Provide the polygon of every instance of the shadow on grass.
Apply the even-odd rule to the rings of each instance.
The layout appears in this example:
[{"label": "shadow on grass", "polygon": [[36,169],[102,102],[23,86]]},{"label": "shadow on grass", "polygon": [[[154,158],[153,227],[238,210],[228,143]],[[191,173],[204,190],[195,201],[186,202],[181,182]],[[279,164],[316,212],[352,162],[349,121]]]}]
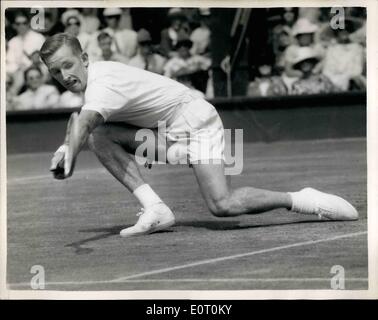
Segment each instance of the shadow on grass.
[{"label": "shadow on grass", "polygon": [[[183,227],[202,228],[214,231],[239,230],[246,229],[260,228],[290,225],[312,223],[326,222],[328,221],[316,220],[295,221],[285,222],[240,225],[240,221],[236,220],[229,220],[225,221],[219,220],[206,220],[204,221],[183,221],[176,223],[175,227]],[[65,245],[65,247],[70,247],[74,248],[76,254],[89,254],[95,250],[92,248],[84,247],[84,245],[93,242],[114,236],[118,236],[121,230],[132,225],[117,225],[104,228],[95,228],[78,230],[79,232],[86,233],[102,233],[97,235],[87,238]],[[169,229],[156,232],[153,234],[171,233],[175,231]]]}]

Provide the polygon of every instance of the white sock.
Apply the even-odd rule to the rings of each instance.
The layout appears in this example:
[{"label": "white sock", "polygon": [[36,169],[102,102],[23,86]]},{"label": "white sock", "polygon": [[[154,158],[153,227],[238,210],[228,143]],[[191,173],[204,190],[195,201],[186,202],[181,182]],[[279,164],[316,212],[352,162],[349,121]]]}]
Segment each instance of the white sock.
[{"label": "white sock", "polygon": [[308,214],[313,214],[315,206],[313,201],[306,192],[302,192],[305,190],[300,190],[302,191],[294,192],[289,192],[287,193],[291,196],[292,202],[292,204],[291,211],[299,213]]},{"label": "white sock", "polygon": [[153,190],[148,184],[144,184],[136,188],[133,192],[134,196],[136,197],[144,208],[146,208],[157,203],[161,203],[163,202],[160,198]]}]

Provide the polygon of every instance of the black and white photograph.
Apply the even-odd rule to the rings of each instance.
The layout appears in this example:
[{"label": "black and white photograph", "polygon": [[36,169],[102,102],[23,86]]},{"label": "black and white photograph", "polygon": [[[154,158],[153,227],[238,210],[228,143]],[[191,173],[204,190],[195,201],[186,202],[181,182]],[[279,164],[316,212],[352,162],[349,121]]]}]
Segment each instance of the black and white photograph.
[{"label": "black and white photograph", "polygon": [[377,33],[370,32],[374,8],[371,0],[351,6],[340,2],[309,6],[306,2],[244,2],[224,5],[220,2],[156,2],[156,6],[129,1],[56,2],[34,1],[6,1],[1,4],[1,70],[1,208],[3,297],[56,298],[58,293],[69,295],[92,293],[101,299],[114,291],[115,297],[144,297],[180,299],[196,296],[214,298],[217,294],[244,299],[258,291],[266,298],[314,298],[324,291],[326,297],[377,298],[376,244],[371,238],[377,224],[374,153],[375,121],[369,112],[376,107],[376,56],[372,55]]}]

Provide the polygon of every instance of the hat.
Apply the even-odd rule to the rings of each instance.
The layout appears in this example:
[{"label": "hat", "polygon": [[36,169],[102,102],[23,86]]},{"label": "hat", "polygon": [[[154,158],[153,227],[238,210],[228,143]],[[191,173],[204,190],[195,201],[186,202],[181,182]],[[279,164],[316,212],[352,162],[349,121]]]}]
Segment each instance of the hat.
[{"label": "hat", "polygon": [[185,19],[186,17],[184,13],[181,8],[171,8],[168,12],[168,18],[172,19],[177,18],[181,19]]},{"label": "hat", "polygon": [[122,9],[120,8],[106,8],[105,10],[104,8],[103,15],[105,16],[109,16],[122,15]]},{"label": "hat", "polygon": [[309,21],[308,19],[304,18],[299,18],[293,27],[292,32],[293,36],[296,36],[300,34],[313,33],[314,33],[319,29],[318,25],[315,24]]},{"label": "hat", "polygon": [[75,17],[73,18],[77,18],[80,22],[81,20],[81,15],[79,11],[75,9],[69,9],[62,14],[61,18],[62,24],[66,26],[69,19]]},{"label": "hat", "polygon": [[150,33],[145,29],[141,29],[138,31],[137,38],[138,43],[142,43],[151,42],[152,40]]},{"label": "hat", "polygon": [[293,68],[298,68],[300,63],[306,60],[314,60],[319,61],[319,57],[317,53],[313,48],[309,47],[300,47],[297,49],[296,56],[293,60]]},{"label": "hat", "polygon": [[199,15],[202,16],[209,16],[211,15],[210,8],[199,8]]}]

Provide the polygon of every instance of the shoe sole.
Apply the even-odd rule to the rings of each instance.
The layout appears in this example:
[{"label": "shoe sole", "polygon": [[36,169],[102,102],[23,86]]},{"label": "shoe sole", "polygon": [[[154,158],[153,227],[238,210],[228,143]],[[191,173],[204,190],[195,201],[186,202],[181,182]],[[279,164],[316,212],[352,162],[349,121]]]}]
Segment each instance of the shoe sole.
[{"label": "shoe sole", "polygon": [[175,224],[175,220],[174,220],[163,223],[162,223],[155,227],[150,228],[150,229],[143,232],[134,233],[123,235],[121,230],[120,236],[125,238],[130,237],[140,236],[150,234],[156,232],[161,231],[174,225]]}]

